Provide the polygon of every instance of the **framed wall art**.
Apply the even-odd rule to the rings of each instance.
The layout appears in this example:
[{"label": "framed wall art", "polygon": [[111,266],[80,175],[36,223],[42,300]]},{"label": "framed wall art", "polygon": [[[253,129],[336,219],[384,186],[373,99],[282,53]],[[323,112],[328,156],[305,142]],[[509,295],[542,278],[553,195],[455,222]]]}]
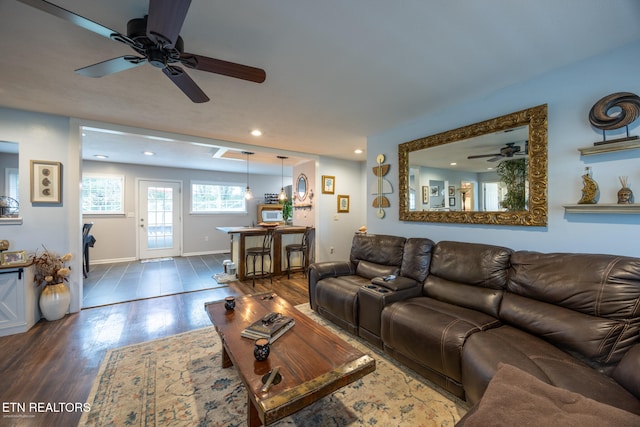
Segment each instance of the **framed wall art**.
[{"label": "framed wall art", "polygon": [[337,198],[337,212],[340,213],[348,213],[349,211],[349,200],[350,196],[348,195],[338,195]]},{"label": "framed wall art", "polygon": [[455,197],[450,197],[449,200],[449,206],[455,206]]},{"label": "framed wall art", "polygon": [[11,252],[4,252],[1,254],[0,263],[3,265],[9,265],[24,264],[27,262],[27,258],[26,251],[15,251]]},{"label": "framed wall art", "polygon": [[323,175],[322,178],[322,193],[325,194],[334,194],[335,188],[335,177],[333,176],[329,176]]},{"label": "framed wall art", "polygon": [[430,190],[428,186],[422,186],[422,203],[424,204],[428,204],[429,202],[429,192]]},{"label": "framed wall art", "polygon": [[62,166],[60,162],[53,162],[33,160],[31,162],[31,203],[61,203],[61,170]]}]

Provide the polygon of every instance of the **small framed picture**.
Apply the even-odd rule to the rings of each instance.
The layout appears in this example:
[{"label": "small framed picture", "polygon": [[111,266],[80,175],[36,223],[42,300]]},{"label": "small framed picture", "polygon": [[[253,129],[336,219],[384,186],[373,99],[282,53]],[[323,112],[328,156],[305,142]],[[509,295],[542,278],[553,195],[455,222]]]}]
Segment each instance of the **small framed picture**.
[{"label": "small framed picture", "polygon": [[323,175],[322,178],[322,193],[325,194],[334,194],[335,190],[335,177],[333,176],[329,176]]},{"label": "small framed picture", "polygon": [[350,203],[349,199],[350,195],[338,195],[337,198],[337,212],[340,213],[348,213],[349,211],[349,203]]},{"label": "small framed picture", "polygon": [[430,192],[431,196],[439,196],[440,191],[438,186],[431,186],[430,188]]},{"label": "small framed picture", "polygon": [[31,203],[61,203],[61,162],[54,162],[31,160]]},{"label": "small framed picture", "polygon": [[449,206],[455,206],[455,197],[450,197],[449,200]]},{"label": "small framed picture", "polygon": [[429,202],[429,187],[427,186],[422,186],[422,203],[424,204],[428,204]]},{"label": "small framed picture", "polygon": [[455,196],[455,187],[453,186],[449,186],[448,189],[448,195],[451,197]]},{"label": "small framed picture", "polygon": [[23,264],[27,262],[27,258],[26,251],[15,251],[11,252],[2,252],[0,261],[2,265],[6,265]]}]

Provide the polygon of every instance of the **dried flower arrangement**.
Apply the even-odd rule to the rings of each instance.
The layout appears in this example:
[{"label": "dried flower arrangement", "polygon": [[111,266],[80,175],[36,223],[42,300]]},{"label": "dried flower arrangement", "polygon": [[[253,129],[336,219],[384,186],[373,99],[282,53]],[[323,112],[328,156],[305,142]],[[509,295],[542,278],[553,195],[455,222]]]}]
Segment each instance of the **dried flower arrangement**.
[{"label": "dried flower arrangement", "polygon": [[35,278],[34,280],[37,287],[42,284],[47,285],[52,285],[69,281],[68,278],[71,272],[71,268],[65,264],[69,262],[74,256],[70,253],[60,256],[55,253],[48,250],[44,247],[45,251],[39,255],[37,253],[33,256],[32,260],[35,267]]}]

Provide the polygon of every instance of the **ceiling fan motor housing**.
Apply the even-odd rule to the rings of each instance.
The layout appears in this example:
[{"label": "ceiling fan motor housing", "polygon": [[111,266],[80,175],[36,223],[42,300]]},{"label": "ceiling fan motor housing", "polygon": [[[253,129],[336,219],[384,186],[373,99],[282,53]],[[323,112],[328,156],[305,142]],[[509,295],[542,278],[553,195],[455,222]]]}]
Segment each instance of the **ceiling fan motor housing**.
[{"label": "ceiling fan motor housing", "polygon": [[154,42],[148,37],[147,33],[148,15],[143,18],[139,18],[131,19],[127,24],[127,36],[131,39],[140,44],[142,48],[138,49],[134,48],[138,53],[147,57],[149,63],[155,67],[160,68],[165,68],[168,64],[178,62],[184,46],[182,38],[178,36],[174,48],[168,48]]}]

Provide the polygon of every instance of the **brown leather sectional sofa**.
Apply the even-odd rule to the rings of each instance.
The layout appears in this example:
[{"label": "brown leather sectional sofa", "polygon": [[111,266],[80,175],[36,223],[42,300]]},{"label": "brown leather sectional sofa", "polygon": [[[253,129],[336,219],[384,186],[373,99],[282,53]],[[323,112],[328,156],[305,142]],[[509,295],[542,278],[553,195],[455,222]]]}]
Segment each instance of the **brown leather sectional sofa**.
[{"label": "brown leather sectional sofa", "polygon": [[[349,262],[322,262],[311,265],[309,273],[309,294],[311,307],[322,316],[383,349],[387,353],[453,394],[474,404],[479,401],[501,362],[514,366],[549,384],[640,415],[640,259],[611,255],[517,251],[498,246],[446,241],[436,244],[429,239],[379,235],[355,235]],[[396,275],[393,280],[383,280],[387,275]]]}]

